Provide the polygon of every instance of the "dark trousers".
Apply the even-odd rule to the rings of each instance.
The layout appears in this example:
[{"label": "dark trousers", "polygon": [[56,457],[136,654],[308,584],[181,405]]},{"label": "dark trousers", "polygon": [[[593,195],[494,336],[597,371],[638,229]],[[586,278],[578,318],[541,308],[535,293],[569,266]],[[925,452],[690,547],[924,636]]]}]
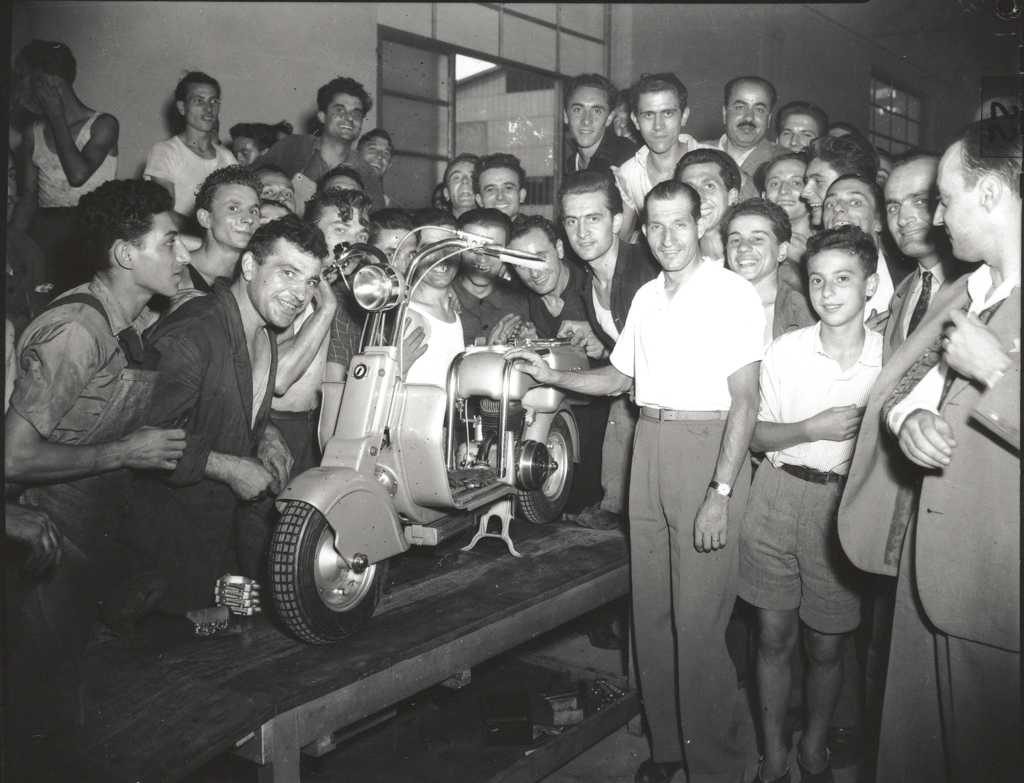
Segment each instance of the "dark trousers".
[{"label": "dark trousers", "polygon": [[725,421],[694,421],[654,422],[641,415],[636,429],[629,497],[630,551],[636,661],[654,762],[685,761],[689,773],[737,773],[756,750],[740,747],[740,727],[751,722],[747,700],[737,685],[736,671],[727,649],[725,633],[736,599],[739,537],[750,485],[750,462],[745,460],[728,507],[727,546],[711,554],[694,550],[693,522],[704,499],[722,440]]}]

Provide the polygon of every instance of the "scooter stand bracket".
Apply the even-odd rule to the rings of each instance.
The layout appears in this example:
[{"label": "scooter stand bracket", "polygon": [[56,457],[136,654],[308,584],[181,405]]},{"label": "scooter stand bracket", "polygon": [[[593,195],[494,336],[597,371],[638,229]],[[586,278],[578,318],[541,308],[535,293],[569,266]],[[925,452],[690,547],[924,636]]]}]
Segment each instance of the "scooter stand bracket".
[{"label": "scooter stand bracket", "polygon": [[[510,496],[495,503],[485,511],[477,515],[478,523],[478,529],[469,544],[460,551],[471,551],[479,541],[485,538],[497,538],[504,541],[511,555],[518,558],[523,556],[516,549],[510,535],[510,527],[514,512],[513,508],[514,496]],[[496,516],[500,521],[500,532],[491,532],[490,527],[491,520]]]}]

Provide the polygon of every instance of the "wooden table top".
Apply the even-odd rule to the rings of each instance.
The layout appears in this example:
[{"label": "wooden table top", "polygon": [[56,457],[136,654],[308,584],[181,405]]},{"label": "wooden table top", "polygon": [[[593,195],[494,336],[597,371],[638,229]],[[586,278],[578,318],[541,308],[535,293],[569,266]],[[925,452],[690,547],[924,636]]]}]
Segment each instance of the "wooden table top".
[{"label": "wooden table top", "polygon": [[[86,726],[69,742],[79,780],[163,781],[176,779],[232,748],[238,740],[275,716],[513,616],[613,572],[621,572],[621,595],[628,591],[628,552],[621,532],[593,531],[561,523],[541,527],[516,521],[512,531],[522,559],[511,558],[501,541],[485,540],[472,552],[461,552],[452,544],[433,549],[416,549],[392,561],[391,586],[367,627],[350,639],[331,646],[310,646],[294,640],[264,617],[242,618],[237,629],[207,638],[194,637],[190,622],[180,618],[154,617],[146,620],[132,638],[110,639],[91,647],[85,662]],[[527,639],[508,639],[509,648]],[[468,542],[468,533],[453,543]]]}]

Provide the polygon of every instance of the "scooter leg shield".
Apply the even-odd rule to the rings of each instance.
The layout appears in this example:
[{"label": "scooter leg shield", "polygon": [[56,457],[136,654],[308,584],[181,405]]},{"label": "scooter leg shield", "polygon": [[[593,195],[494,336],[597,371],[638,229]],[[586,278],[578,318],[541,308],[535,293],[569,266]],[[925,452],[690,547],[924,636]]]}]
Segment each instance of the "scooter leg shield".
[{"label": "scooter leg shield", "polygon": [[293,479],[276,499],[279,511],[290,501],[301,501],[314,507],[324,516],[335,531],[335,547],[346,559],[358,554],[365,555],[369,563],[379,562],[407,550],[409,546],[390,497],[382,486],[373,479],[350,468],[318,467],[306,471]]}]

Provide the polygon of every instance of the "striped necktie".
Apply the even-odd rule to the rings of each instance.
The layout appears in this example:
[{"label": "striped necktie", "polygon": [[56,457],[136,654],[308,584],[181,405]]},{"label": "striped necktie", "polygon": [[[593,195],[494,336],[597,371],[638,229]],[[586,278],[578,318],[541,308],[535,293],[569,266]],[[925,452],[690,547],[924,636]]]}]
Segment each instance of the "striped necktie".
[{"label": "striped necktie", "polygon": [[[892,409],[905,399],[930,370],[938,364],[943,352],[942,347],[943,334],[940,333],[933,342],[908,369],[897,383],[882,407],[881,415],[883,422],[887,420]],[[947,367],[944,383],[939,401],[940,407],[944,400],[957,374],[952,368]],[[1001,300],[980,313],[978,317],[982,323],[987,324],[1004,300]],[[967,312],[970,304],[963,306],[962,311]]]},{"label": "striped necktie", "polygon": [[921,275],[921,287],[920,294],[913,310],[911,316],[907,329],[907,338],[911,335],[920,323],[928,309],[932,290],[932,284],[933,276],[931,272],[927,270],[922,270]]}]

